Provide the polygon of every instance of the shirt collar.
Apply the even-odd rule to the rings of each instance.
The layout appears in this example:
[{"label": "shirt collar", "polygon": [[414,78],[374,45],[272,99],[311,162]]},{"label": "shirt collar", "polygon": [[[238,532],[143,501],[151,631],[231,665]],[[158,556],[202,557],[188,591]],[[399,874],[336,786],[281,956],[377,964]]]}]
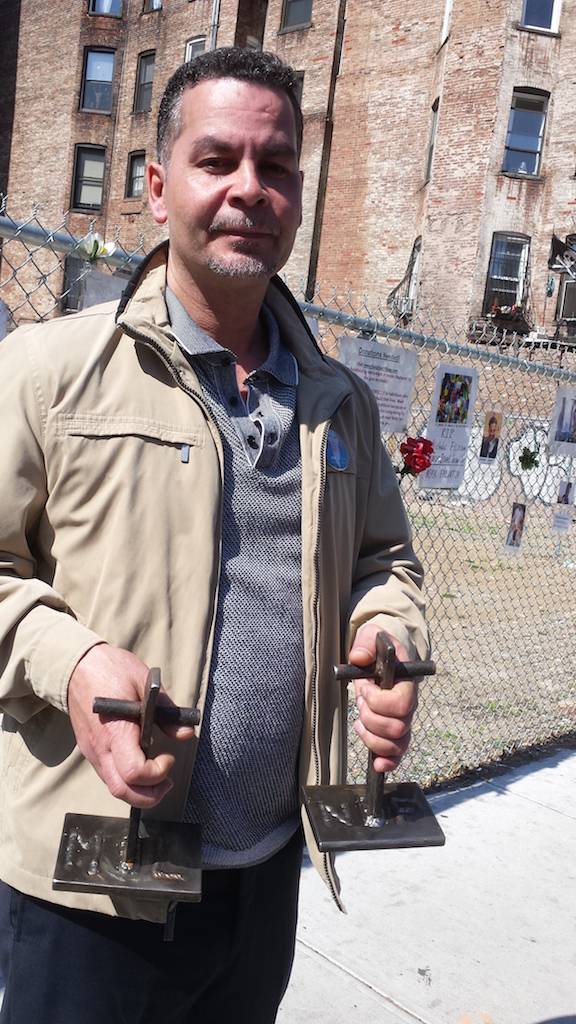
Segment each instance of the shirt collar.
[{"label": "shirt collar", "polygon": [[[170,288],[166,286],[166,304],[173,332],[181,348],[190,356],[205,358],[214,365],[218,365],[227,360],[237,361],[234,353],[220,345],[199,327]],[[298,382],[298,368],[295,358],[281,342],[279,329],[276,319],[267,305],[263,304],[260,315],[263,326],[268,336],[269,352],[267,359],[255,372],[258,376],[271,375],[283,384],[296,386]]]}]

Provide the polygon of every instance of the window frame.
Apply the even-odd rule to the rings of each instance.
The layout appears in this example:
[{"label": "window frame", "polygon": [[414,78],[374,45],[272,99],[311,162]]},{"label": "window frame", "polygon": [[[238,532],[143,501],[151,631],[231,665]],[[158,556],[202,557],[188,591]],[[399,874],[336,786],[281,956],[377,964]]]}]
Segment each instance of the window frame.
[{"label": "window frame", "polygon": [[[204,35],[200,35],[189,38],[186,42],[185,49],[185,64],[193,60],[201,54],[206,52],[206,43],[207,37]],[[203,43],[203,48],[196,53],[192,53],[193,45],[201,42]]]},{"label": "window frame", "polygon": [[[104,197],[104,187],[106,168],[106,147],[88,143],[78,143],[75,147],[72,182],[71,209],[76,212],[92,214],[98,214],[102,212]],[[87,179],[85,175],[80,177],[79,170],[82,157],[90,152],[101,154],[103,158],[102,165],[102,179]],[[81,203],[79,197],[84,184],[98,184],[101,189],[101,196],[99,204],[89,203]]]},{"label": "window frame", "polygon": [[[483,306],[483,315],[489,314],[496,304],[494,299],[505,297],[512,298],[509,284],[507,291],[493,287],[492,283],[497,281],[508,282],[516,282],[514,302],[498,302],[497,307],[519,305],[526,306],[530,260],[531,236],[524,235],[516,232],[493,232],[492,241],[487,273]],[[498,252],[496,247],[500,241],[522,245],[522,249],[518,256],[518,272],[516,276],[495,273],[497,260],[503,261],[508,257],[513,257],[517,254],[504,251]]]},{"label": "window frame", "polygon": [[89,0],[88,14],[91,16],[121,18],[123,14],[123,0],[110,0],[111,5],[116,1],[120,9],[117,13],[112,11],[101,11],[95,10],[96,5],[103,0]]},{"label": "window frame", "polygon": [[[80,98],[80,103],[79,110],[83,112],[108,115],[112,113],[115,64],[115,59],[116,51],[100,47],[86,47],[85,49]],[[88,79],[87,75],[90,56],[94,54],[107,54],[112,56],[112,71],[109,83],[99,79]],[[109,106],[105,108],[94,107],[86,105],[86,87],[89,82],[99,82],[110,85],[110,97]]]},{"label": "window frame", "polygon": [[[562,274],[558,294],[557,307],[555,317],[556,321],[565,321],[576,322],[576,279],[572,278],[567,274]],[[568,288],[575,293],[571,301],[574,307],[574,316],[566,316],[565,310],[566,304],[566,295]]]},{"label": "window frame", "polygon": [[[502,174],[532,178],[539,178],[540,176],[550,97],[549,93],[539,89],[524,87],[515,87],[512,96],[502,163]],[[514,135],[513,128],[515,110],[522,109],[516,106],[516,101],[522,98],[541,101],[543,105],[540,133],[537,138],[538,148],[532,150],[520,148],[510,145],[509,141]],[[536,166],[534,171],[522,170],[521,166],[517,169],[506,167],[508,153],[519,153],[524,154],[528,157],[533,156],[536,160]]]},{"label": "window frame", "polygon": [[[127,169],[125,188],[125,194],[124,198],[129,199],[141,199],[144,189],[145,168],[146,164],[144,150],[133,151],[128,154]],[[133,172],[135,163],[138,158],[142,158],[142,188],[140,192],[136,193],[131,189],[136,177]]]},{"label": "window frame", "polygon": [[[137,66],[133,113],[142,113],[149,112],[152,108],[152,93],[154,81],[156,50],[148,50],[138,54],[138,61]],[[148,81],[143,81],[142,72],[145,62],[148,58],[152,58],[152,78]],[[149,89],[149,105],[144,107],[142,97],[147,93]]]},{"label": "window frame", "polygon": [[[312,22],[313,0],[283,0],[280,27],[280,32],[288,32],[311,27]],[[289,21],[289,16],[291,9],[291,5],[296,3],[309,3],[309,15],[308,19],[303,20],[293,23]]]},{"label": "window frame", "polygon": [[144,0],[143,11],[144,14],[151,13],[162,9],[162,0]]},{"label": "window frame", "polygon": [[549,27],[545,27],[531,24],[526,20],[528,5],[532,0],[524,0],[522,13],[520,22],[520,26],[524,29],[531,31],[550,34],[557,35],[559,31],[560,16],[562,0],[552,0],[552,13]]}]

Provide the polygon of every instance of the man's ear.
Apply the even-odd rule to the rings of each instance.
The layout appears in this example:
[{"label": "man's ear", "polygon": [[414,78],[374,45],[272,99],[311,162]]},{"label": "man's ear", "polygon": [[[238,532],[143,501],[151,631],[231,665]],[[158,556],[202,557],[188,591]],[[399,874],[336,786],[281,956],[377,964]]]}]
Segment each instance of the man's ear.
[{"label": "man's ear", "polygon": [[160,224],[166,223],[168,215],[164,199],[164,191],[166,179],[166,174],[165,169],[162,164],[152,161],[148,164],[146,173],[148,190],[148,200],[151,211],[155,221]]}]

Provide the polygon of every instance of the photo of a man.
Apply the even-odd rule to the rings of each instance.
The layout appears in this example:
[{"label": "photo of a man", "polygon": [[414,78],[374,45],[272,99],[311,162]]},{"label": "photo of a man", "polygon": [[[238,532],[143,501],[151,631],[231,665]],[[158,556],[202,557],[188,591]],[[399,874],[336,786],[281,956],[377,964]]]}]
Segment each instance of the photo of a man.
[{"label": "photo of a man", "polygon": [[495,412],[489,412],[486,416],[484,431],[479,457],[481,459],[494,459],[497,453],[499,441],[499,431],[500,425],[499,421],[500,417]]},{"label": "photo of a man", "polygon": [[511,516],[506,543],[506,548],[519,548],[522,536],[524,525],[526,509],[526,505],[521,503],[513,503]]}]

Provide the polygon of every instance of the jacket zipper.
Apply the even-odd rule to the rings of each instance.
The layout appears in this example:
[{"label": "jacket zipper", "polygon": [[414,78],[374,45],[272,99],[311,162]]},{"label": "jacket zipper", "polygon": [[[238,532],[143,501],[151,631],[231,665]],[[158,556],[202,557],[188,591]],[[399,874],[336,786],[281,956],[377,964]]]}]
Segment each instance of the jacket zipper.
[{"label": "jacket zipper", "polygon": [[[318,614],[318,608],[320,584],[319,574],[320,544],[323,510],[327,478],[326,459],[328,435],[333,418],[350,395],[346,394],[342,399],[326,423],[322,440],[321,451],[321,476],[318,503],[318,523],[314,555],[314,640],[313,649],[315,653],[315,659],[312,680],[312,725],[311,732],[312,752],[314,760],[315,776],[316,785],[320,785],[320,764],[317,743],[316,732],[318,709],[317,691],[319,619]],[[332,872],[329,854],[324,853],[322,857],[323,870],[331,895],[339,909],[343,909],[340,898],[335,889],[332,877]]]},{"label": "jacket zipper", "polygon": [[[318,524],[314,556],[314,641],[313,648],[317,656],[318,633],[319,565],[321,526],[327,474],[326,465],[326,456],[328,435],[333,417],[349,396],[347,393],[334,410],[330,419],[326,421],[321,448],[321,477],[318,504]],[[178,384],[184,391],[196,399],[216,428],[214,420],[201,395],[183,381],[178,370],[159,344],[149,337],[133,330],[127,330],[125,325],[117,325],[136,340],[141,342],[157,352],[162,361],[167,365]],[[317,708],[317,667],[318,659],[316,655],[312,679],[312,727],[311,732],[312,750],[315,767],[316,785],[320,784],[320,767],[316,736]],[[322,860],[325,877],[332,896],[338,907],[342,906],[332,880],[329,854],[323,854]]]},{"label": "jacket zipper", "polygon": [[[168,368],[179,387],[187,394],[195,399],[205,414],[207,419],[211,422],[216,433],[218,433],[217,425],[201,393],[197,391],[186,383],[181,376],[178,369],[163,349],[161,345],[152,338],[135,330],[127,325],[118,324],[119,329],[123,331],[135,340],[145,345],[157,353],[161,359]],[[213,626],[216,613],[220,580],[220,569],[221,557],[218,561],[217,583],[212,610],[212,626]],[[220,523],[222,519],[222,497],[223,489],[222,466],[219,458],[221,478],[220,503]],[[205,658],[205,663],[209,659]]]}]

